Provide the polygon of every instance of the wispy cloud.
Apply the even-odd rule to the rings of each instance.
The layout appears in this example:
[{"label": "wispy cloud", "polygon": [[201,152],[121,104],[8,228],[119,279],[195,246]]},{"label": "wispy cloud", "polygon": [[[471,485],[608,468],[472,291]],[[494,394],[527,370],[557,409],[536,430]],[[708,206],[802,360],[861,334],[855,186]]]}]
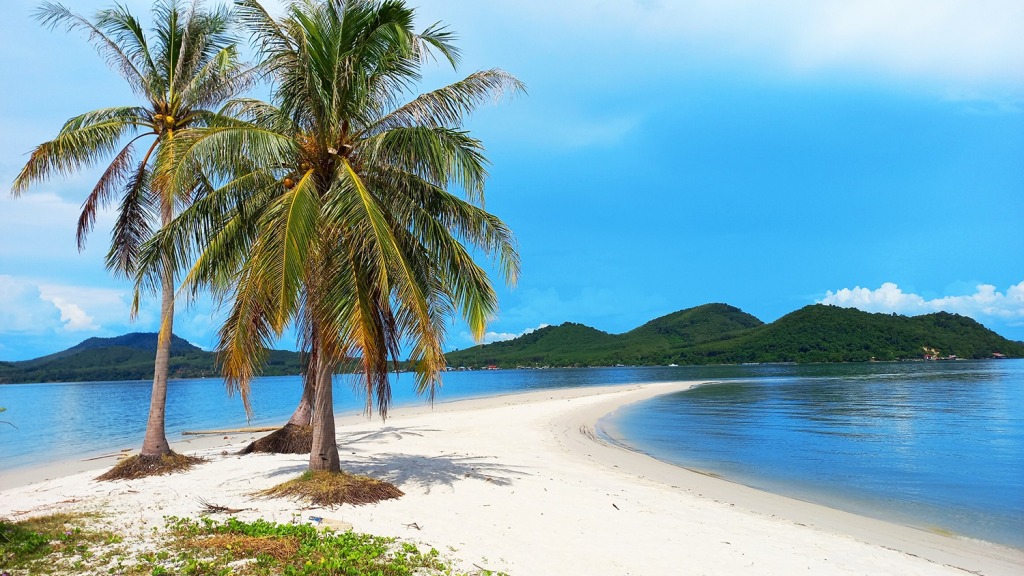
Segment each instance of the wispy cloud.
[{"label": "wispy cloud", "polygon": [[[108,337],[135,331],[156,331],[159,326],[159,302],[154,298],[144,299],[134,323],[129,316],[131,295],[129,289],[109,288],[84,285],[61,284],[35,278],[0,274],[0,360],[12,360],[30,358],[58,351],[93,336]],[[208,350],[216,346],[217,330],[223,315],[206,298],[195,305],[180,304],[177,311],[174,330],[176,334]],[[293,338],[282,342],[282,346],[290,348]]]},{"label": "wispy cloud", "polygon": [[0,275],[0,334],[7,342],[23,334],[42,334],[59,326],[61,321],[61,312],[52,302],[42,298],[38,285],[6,275]]},{"label": "wispy cloud", "polygon": [[104,267],[103,260],[107,245],[107,239],[115,219],[115,214],[111,209],[100,212],[84,253],[77,252],[75,236],[81,201],[66,199],[51,191],[32,191],[15,199],[5,194],[0,194],[0,257],[11,265],[24,264],[39,265],[45,263],[47,268],[54,269],[60,267],[62,262],[74,262],[78,267],[86,263],[102,273]]},{"label": "wispy cloud", "polygon": [[42,283],[38,286],[41,299],[51,303],[61,311],[62,329],[70,332],[91,331],[100,331],[105,323],[124,325],[129,318],[130,294],[126,291],[117,289],[62,285]]},{"label": "wispy cloud", "polygon": [[0,334],[20,333],[35,334],[74,332],[95,332],[103,330],[106,324],[121,327],[129,322],[129,294],[122,290],[41,282],[28,278],[0,274]]},{"label": "wispy cloud", "polygon": [[995,286],[988,284],[978,284],[974,293],[929,299],[917,294],[905,292],[894,283],[886,282],[876,289],[863,288],[859,286],[830,291],[818,303],[855,308],[870,312],[881,312],[914,315],[943,311],[960,314],[981,321],[989,319],[998,319],[1012,325],[1021,325],[1024,321],[1024,280],[1000,293]]},{"label": "wispy cloud", "polygon": [[[679,55],[681,61],[698,54],[705,61],[735,60],[752,62],[764,70],[854,72],[875,76],[907,78],[929,81],[1023,86],[1024,74],[1024,4],[1016,0],[784,0],[692,0],[613,2],[594,0],[524,0],[514,3],[491,3],[472,9],[482,16],[520,23],[512,27],[525,45],[548,46],[543,37],[554,34],[577,39],[572,46],[597,58],[616,53],[631,54],[651,52],[652,48]],[[430,13],[443,16],[448,3],[425,2]],[[536,42],[521,38],[524,32],[536,35]]]},{"label": "wispy cloud", "polygon": [[487,344],[494,342],[511,340],[549,326],[549,324],[543,323],[534,328],[529,328],[517,333],[505,332],[487,332],[484,336],[482,343]]}]

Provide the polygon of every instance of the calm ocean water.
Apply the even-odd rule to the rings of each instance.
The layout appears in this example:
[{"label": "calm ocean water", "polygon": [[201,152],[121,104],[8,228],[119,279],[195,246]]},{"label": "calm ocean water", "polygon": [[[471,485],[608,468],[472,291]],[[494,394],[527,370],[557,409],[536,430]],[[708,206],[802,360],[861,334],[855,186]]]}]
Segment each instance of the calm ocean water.
[{"label": "calm ocean water", "polygon": [[[749,485],[911,525],[946,530],[1024,548],[1024,374],[1024,361],[786,366],[741,366],[530,370],[446,373],[439,401],[550,388],[680,380],[715,380],[716,384],[626,407],[602,421],[602,428],[614,440],[674,464],[711,471]],[[0,385],[0,405],[9,408],[0,418],[18,427],[0,424],[0,471],[99,454],[141,445],[149,399],[150,382],[99,382],[87,383]],[[169,441],[182,440],[181,431],[247,426],[240,399],[227,397],[220,379],[172,380],[168,398],[167,429]],[[258,379],[253,388],[254,425],[277,425],[291,415],[302,387],[297,376]],[[362,412],[363,399],[344,390],[347,380],[341,376],[335,396],[338,414]],[[395,405],[422,403],[412,392],[412,375],[399,375],[394,382]]]},{"label": "calm ocean water", "polygon": [[737,378],[625,407],[602,421],[602,430],[616,441],[677,465],[713,472],[743,484],[921,528],[948,531],[1024,549],[1024,361],[1000,361],[840,365],[782,367],[779,373],[752,378]]}]

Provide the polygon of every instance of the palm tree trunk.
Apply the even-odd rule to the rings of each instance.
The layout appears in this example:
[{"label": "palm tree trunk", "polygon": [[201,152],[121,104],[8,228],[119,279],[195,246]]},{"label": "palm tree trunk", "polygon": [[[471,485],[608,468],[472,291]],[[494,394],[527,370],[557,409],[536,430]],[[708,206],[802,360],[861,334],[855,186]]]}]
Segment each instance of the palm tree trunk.
[{"label": "palm tree trunk", "polygon": [[309,468],[314,471],[324,470],[335,472],[340,472],[340,459],[337,447],[333,402],[333,366],[327,359],[325,354],[318,354],[317,357],[313,412],[312,417],[313,428],[312,449],[310,453]]},{"label": "palm tree trunk", "polygon": [[303,392],[299,403],[288,422],[283,426],[270,434],[254,441],[241,450],[238,454],[268,453],[306,454],[311,453],[312,439],[312,412],[315,372],[308,372],[303,378]]},{"label": "palm tree trunk", "polygon": [[162,279],[161,322],[154,365],[154,377],[151,395],[151,401],[145,436],[141,452],[141,456],[161,456],[171,452],[165,433],[165,414],[170,352],[173,329],[174,300],[173,272],[165,257]]},{"label": "palm tree trunk", "polygon": [[303,390],[300,402],[286,425],[294,425],[302,427],[309,426],[312,420],[312,401],[315,383],[311,382],[309,378],[303,378]]}]

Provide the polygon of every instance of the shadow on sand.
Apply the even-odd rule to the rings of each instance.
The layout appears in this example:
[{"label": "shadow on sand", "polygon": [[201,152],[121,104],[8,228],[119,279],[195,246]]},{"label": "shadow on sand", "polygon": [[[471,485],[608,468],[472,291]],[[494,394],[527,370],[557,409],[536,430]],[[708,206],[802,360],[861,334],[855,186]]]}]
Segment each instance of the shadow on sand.
[{"label": "shadow on sand", "polygon": [[439,486],[451,487],[458,479],[475,478],[503,486],[510,485],[514,479],[528,474],[522,470],[500,465],[493,457],[446,454],[430,456],[391,452],[385,453],[363,449],[362,444],[369,442],[386,442],[399,441],[406,437],[421,437],[439,430],[420,427],[384,427],[377,431],[339,434],[338,445],[343,457],[342,467],[347,471],[387,481],[399,486],[409,483],[421,485],[429,493],[432,487]]},{"label": "shadow on sand", "polygon": [[[457,480],[473,478],[503,486],[511,485],[515,479],[528,475],[525,471],[513,467],[503,466],[492,457],[449,454],[430,456],[394,452],[382,453],[362,445],[367,443],[400,441],[405,437],[420,437],[438,430],[416,427],[385,427],[375,431],[338,434],[338,445],[342,461],[342,469],[349,473],[368,476],[400,486],[410,483],[422,486],[428,494],[433,486],[453,487]],[[309,469],[305,464],[295,464],[267,471],[267,477],[296,476]]]},{"label": "shadow on sand", "polygon": [[386,453],[373,456],[357,462],[350,461],[342,464],[347,471],[387,481],[399,486],[411,483],[420,485],[429,493],[432,487],[439,486],[451,487],[460,479],[475,478],[503,486],[511,485],[514,479],[527,475],[521,470],[504,466],[485,457],[450,455],[427,456],[393,453]]}]

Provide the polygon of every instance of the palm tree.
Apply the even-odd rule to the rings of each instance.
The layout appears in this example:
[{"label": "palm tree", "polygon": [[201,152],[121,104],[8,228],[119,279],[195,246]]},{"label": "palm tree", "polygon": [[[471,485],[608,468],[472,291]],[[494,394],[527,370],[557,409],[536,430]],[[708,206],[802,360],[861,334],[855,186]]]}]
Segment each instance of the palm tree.
[{"label": "palm tree", "polygon": [[[16,196],[57,174],[66,176],[88,168],[113,156],[85,201],[76,231],[80,251],[94,224],[97,211],[121,198],[105,265],[114,272],[131,278],[136,272],[141,247],[156,227],[166,226],[177,212],[205,187],[203,181],[194,177],[188,184],[172,190],[157,175],[175,164],[171,141],[211,122],[218,116],[212,110],[247,86],[249,75],[239,61],[236,47],[230,34],[231,14],[225,7],[205,11],[197,0],[185,8],[176,0],[158,0],[153,8],[152,36],[148,38],[140,21],[121,5],[101,10],[90,20],[57,3],[42,3],[35,16],[49,28],[63,26],[68,31],[84,31],[101,56],[123,77],[143,103],[95,110],[70,118],[54,139],[37,146],[13,183],[12,193]],[[148,422],[141,453],[143,461],[171,454],[164,428],[167,379],[174,309],[174,270],[166,266],[161,276],[161,321]]]},{"label": "palm tree", "polygon": [[[445,365],[442,344],[448,320],[456,313],[465,318],[478,340],[496,311],[497,299],[488,275],[474,260],[470,248],[492,257],[506,280],[514,283],[520,266],[513,236],[505,224],[482,208],[486,165],[482,144],[461,128],[463,119],[480,104],[523,89],[520,81],[500,70],[486,70],[407,101],[422,64],[436,52],[455,66],[459,57],[450,32],[437,24],[416,35],[412,30],[414,12],[398,0],[301,0],[289,3],[281,20],[274,19],[257,0],[237,1],[240,21],[251,30],[273,88],[273,104],[243,99],[230,104],[231,115],[247,121],[213,126],[175,144],[180,163],[167,180],[187,185],[189,174],[200,172],[223,185],[196,202],[151,243],[139,286],[152,285],[163,267],[195,260],[183,284],[195,291],[207,286],[232,306],[220,334],[219,350],[227,383],[248,402],[249,383],[273,342],[293,323],[309,360],[306,378],[313,390],[311,470],[340,471],[333,416],[333,376],[342,363],[354,362],[368,409],[386,417],[391,397],[388,375],[405,343],[410,353],[417,390],[433,397]],[[161,262],[159,254],[173,254],[173,263]]]}]

